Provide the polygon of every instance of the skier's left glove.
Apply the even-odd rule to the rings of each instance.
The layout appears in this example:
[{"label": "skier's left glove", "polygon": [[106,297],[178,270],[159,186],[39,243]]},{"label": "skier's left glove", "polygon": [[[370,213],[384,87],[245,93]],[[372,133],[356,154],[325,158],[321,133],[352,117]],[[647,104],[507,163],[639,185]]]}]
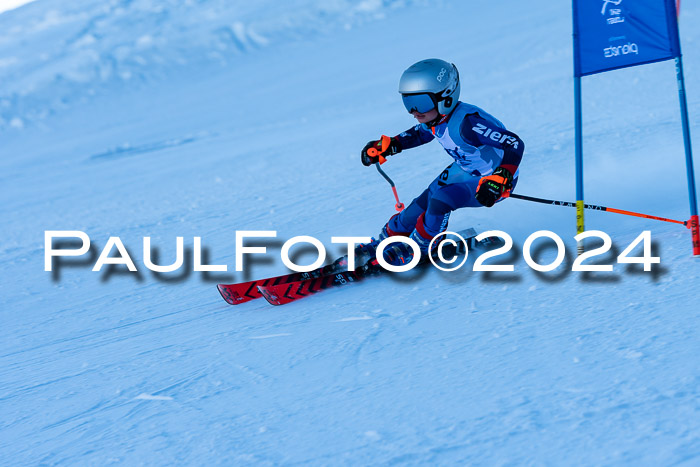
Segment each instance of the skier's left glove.
[{"label": "skier's left glove", "polygon": [[387,156],[394,155],[400,153],[402,149],[397,137],[392,138],[385,135],[382,135],[381,139],[368,142],[361,152],[361,158],[363,165],[370,166],[379,162],[381,164],[385,162]]},{"label": "skier's left glove", "polygon": [[487,207],[491,207],[507,192],[512,188],[512,184],[513,176],[510,171],[502,167],[497,167],[491,175],[481,178],[477,187],[476,194],[476,198],[478,202]]}]

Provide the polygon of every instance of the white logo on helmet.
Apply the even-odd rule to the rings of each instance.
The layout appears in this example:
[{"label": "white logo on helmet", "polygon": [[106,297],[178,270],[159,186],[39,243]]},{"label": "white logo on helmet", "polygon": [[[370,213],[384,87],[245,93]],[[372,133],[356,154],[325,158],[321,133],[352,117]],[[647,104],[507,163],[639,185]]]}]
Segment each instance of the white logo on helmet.
[{"label": "white logo on helmet", "polygon": [[447,72],[447,70],[446,68],[442,68],[440,72],[437,77],[437,81],[441,83],[444,76]]}]

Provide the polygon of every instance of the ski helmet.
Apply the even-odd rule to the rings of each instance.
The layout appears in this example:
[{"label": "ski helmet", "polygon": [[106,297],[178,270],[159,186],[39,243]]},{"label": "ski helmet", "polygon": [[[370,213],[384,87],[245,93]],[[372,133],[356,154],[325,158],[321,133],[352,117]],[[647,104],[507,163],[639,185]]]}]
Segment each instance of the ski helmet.
[{"label": "ski helmet", "polygon": [[400,79],[399,88],[405,106],[409,113],[416,111],[423,113],[428,112],[436,107],[439,114],[447,115],[455,108],[460,94],[460,87],[459,74],[455,65],[439,59],[427,59],[414,64],[404,71]]}]

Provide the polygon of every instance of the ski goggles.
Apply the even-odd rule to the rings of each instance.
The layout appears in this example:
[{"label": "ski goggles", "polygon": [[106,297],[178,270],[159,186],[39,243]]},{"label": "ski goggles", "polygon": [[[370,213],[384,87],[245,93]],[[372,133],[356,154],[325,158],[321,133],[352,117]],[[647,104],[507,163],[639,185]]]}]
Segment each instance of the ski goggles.
[{"label": "ski goggles", "polygon": [[435,109],[437,106],[432,95],[428,93],[422,93],[418,94],[402,94],[403,104],[409,113],[417,112],[423,114]]}]

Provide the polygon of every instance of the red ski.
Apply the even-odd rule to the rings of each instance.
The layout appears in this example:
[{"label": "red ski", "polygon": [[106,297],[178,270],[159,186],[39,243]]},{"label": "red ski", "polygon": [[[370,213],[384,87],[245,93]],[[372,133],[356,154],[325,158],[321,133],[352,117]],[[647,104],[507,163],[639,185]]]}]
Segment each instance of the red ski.
[{"label": "red ski", "polygon": [[364,277],[370,273],[363,269],[359,269],[355,271],[343,271],[311,279],[275,285],[259,285],[258,289],[261,295],[272,305],[283,305],[332,287],[336,287],[359,281]]},{"label": "red ski", "polygon": [[284,284],[316,278],[332,273],[340,269],[346,268],[346,263],[345,258],[341,258],[333,263],[309,272],[297,273],[292,273],[270,278],[265,278],[246,282],[231,284],[218,284],[217,288],[224,300],[231,305],[237,305],[262,297],[257,286],[268,286]]}]

